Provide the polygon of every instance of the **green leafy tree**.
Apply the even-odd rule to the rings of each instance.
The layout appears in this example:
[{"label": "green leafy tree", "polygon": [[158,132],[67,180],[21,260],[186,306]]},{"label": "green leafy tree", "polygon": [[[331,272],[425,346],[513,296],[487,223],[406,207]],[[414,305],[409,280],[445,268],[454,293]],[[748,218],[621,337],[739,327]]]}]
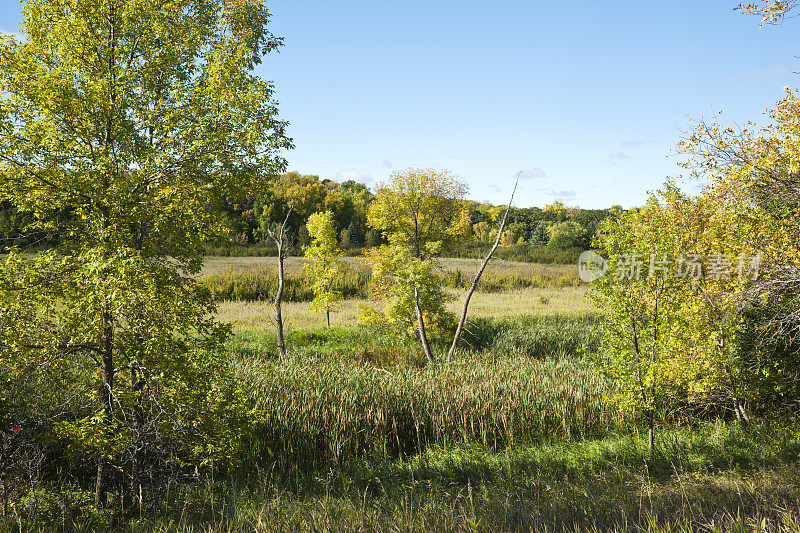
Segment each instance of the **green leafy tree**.
[{"label": "green leafy tree", "polygon": [[743,349],[747,330],[745,317],[746,289],[753,277],[740,269],[746,266],[739,254],[743,249],[738,239],[748,224],[737,204],[723,201],[712,189],[697,197],[688,197],[672,184],[667,184],[663,191],[651,196],[642,208],[618,215],[601,226],[601,245],[614,264],[610,274],[592,285],[592,291],[608,314],[602,326],[602,348],[596,361],[599,370],[618,384],[618,391],[613,399],[621,407],[643,413],[652,435],[653,416],[658,410],[684,405],[707,408],[730,408],[739,419],[749,420],[747,402],[759,396],[750,374],[757,369]]},{"label": "green leafy tree", "polygon": [[306,267],[307,275],[311,280],[314,297],[310,305],[314,310],[326,312],[326,325],[330,328],[330,313],[335,311],[337,302],[341,299],[341,294],[335,290],[336,279],[343,270],[346,264],[341,260],[341,252],[337,246],[336,232],[333,223],[333,213],[329,212],[312,214],[307,223],[308,232],[311,238],[311,244],[305,248]]},{"label": "green leafy tree", "polygon": [[651,197],[646,207],[639,211],[608,220],[604,225],[600,245],[611,265],[610,271],[591,285],[591,295],[600,308],[605,310],[605,318],[598,327],[601,339],[600,350],[594,354],[588,354],[600,373],[614,381],[617,386],[610,400],[621,409],[643,415],[648,428],[648,450],[652,451],[656,414],[668,405],[667,400],[680,382],[676,377],[672,350],[676,335],[685,329],[680,310],[687,286],[668,268],[655,268],[648,262],[651,256],[660,259],[673,252],[672,241],[659,229],[666,216],[655,198]]},{"label": "green leafy tree", "polygon": [[557,250],[563,250],[574,247],[580,246],[584,239],[586,231],[581,225],[576,222],[568,220],[569,221],[560,222],[555,224],[549,228],[549,239],[547,244],[549,248]]},{"label": "green leafy tree", "polygon": [[383,281],[383,289],[377,293],[389,300],[381,314],[368,314],[370,318],[382,317],[384,322],[394,323],[398,322],[413,323],[416,314],[416,329],[429,363],[435,362],[426,335],[426,320],[441,323],[445,314],[442,304],[446,299],[433,272],[432,260],[446,242],[453,241],[459,233],[459,220],[468,186],[447,172],[430,169],[409,169],[393,173],[388,184],[380,184],[374,201],[370,206],[368,219],[371,226],[383,232],[390,244],[374,250],[370,256],[373,261],[373,272],[378,271]]},{"label": "green leafy tree", "polygon": [[[269,14],[262,0],[177,0],[173,2],[37,0],[24,5],[23,40],[0,36],[0,199],[31,215],[37,231],[58,227],[53,213],[70,213],[66,226],[60,228],[58,247],[29,259],[14,253],[0,264],[0,355],[4,368],[60,369],[90,366],[89,381],[96,392],[85,413],[56,426],[60,435],[96,460],[95,500],[105,506],[112,477],[123,468],[133,473],[128,494],[139,495],[145,460],[158,450],[173,449],[182,461],[211,462],[224,456],[226,416],[202,416],[228,400],[221,390],[226,364],[217,355],[228,330],[209,319],[215,309],[189,276],[200,271],[203,245],[226,236],[216,200],[240,190],[255,192],[285,166],[279,150],[292,146],[284,134],[285,123],[277,118],[272,85],[251,73],[263,54],[281,43],[266,30]],[[196,438],[154,448],[148,430],[162,437],[192,435]]]},{"label": "green leafy tree", "polygon": [[[267,230],[273,226],[285,223],[289,232],[288,237],[296,241],[300,238],[299,232],[304,228],[309,216],[323,209],[328,191],[325,185],[314,175],[302,175],[296,172],[287,172],[269,183],[261,193],[254,204],[254,214],[259,222],[261,236],[265,239],[269,238]],[[292,212],[289,218],[285,219],[286,214],[291,207]]]},{"label": "green leafy tree", "polygon": [[377,246],[380,242],[380,235],[374,228],[370,228],[367,232],[365,239],[365,246],[369,248]]}]

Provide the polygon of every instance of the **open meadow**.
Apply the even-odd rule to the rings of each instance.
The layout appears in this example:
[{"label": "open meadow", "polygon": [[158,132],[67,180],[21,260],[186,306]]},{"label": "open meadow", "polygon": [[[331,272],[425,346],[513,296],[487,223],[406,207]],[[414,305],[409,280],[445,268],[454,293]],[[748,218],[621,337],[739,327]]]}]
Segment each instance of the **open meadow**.
[{"label": "open meadow", "polygon": [[262,0],[19,0],[0,2],[0,533],[536,532],[699,533],[800,533],[800,91],[787,86],[796,80],[797,34],[778,27],[800,21],[800,0],[738,2],[302,2]]},{"label": "open meadow", "polygon": [[[416,340],[358,324],[358,298],[346,299],[326,329],[321,314],[310,311],[307,301],[284,304],[290,356],[279,360],[275,355],[273,304],[269,301],[219,303],[219,318],[235,327],[227,348],[242,388],[248,391],[251,405],[269,415],[246,449],[247,476],[237,475],[175,493],[184,511],[142,524],[155,531],[576,531],[800,531],[800,476],[796,467],[800,440],[780,422],[763,421],[747,427],[719,416],[692,423],[666,415],[659,424],[654,452],[648,452],[641,418],[617,410],[604,400],[615,388],[591,369],[582,356],[597,349],[596,323],[601,319],[586,297],[586,286],[532,288],[475,293],[465,349],[457,358],[440,362],[436,369],[428,368]],[[212,261],[208,271],[262,269],[264,260],[234,258],[229,266],[221,259]],[[498,265],[493,271],[532,276],[542,274],[542,265]],[[465,292],[451,287],[449,309],[457,310]],[[442,260],[450,269],[465,266],[461,260]],[[558,276],[570,267],[556,267]],[[435,340],[437,352],[446,346]]]}]

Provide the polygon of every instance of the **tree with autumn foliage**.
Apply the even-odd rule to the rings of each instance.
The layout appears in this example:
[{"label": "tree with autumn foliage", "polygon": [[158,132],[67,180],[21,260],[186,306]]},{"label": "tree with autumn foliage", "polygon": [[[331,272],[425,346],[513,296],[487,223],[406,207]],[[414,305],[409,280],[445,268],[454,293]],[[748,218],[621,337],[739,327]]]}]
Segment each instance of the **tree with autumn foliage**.
[{"label": "tree with autumn foliage", "polygon": [[[213,321],[214,306],[192,278],[201,268],[204,245],[224,239],[225,224],[216,207],[219,199],[244,191],[252,195],[285,167],[280,151],[291,146],[275,106],[272,84],[252,74],[263,55],[281,44],[267,29],[270,14],[262,0],[93,1],[35,0],[24,5],[21,40],[0,35],[0,199],[31,215],[32,230],[60,229],[58,246],[30,258],[13,251],[0,265],[0,371],[14,377],[13,386],[35,391],[69,377],[82,380],[95,391],[88,401],[84,392],[64,397],[59,387],[53,397],[81,404],[40,439],[59,439],[75,457],[94,460],[96,505],[108,506],[110,486],[124,486],[123,499],[140,499],[158,478],[157,465],[218,464],[236,461],[236,419],[248,416],[248,410],[231,404],[227,363],[219,354],[229,329]],[[84,383],[67,381],[68,390],[81,391]]]},{"label": "tree with autumn foliage", "polygon": [[[671,183],[639,209],[622,214],[602,226],[600,243],[616,268],[592,288],[609,317],[601,327],[603,348],[597,356],[598,369],[621,384],[616,402],[648,413],[658,408],[651,402],[660,397],[662,406],[684,405],[727,410],[747,422],[755,410],[763,412],[796,407],[800,397],[800,219],[800,100],[795,92],[789,90],[772,113],[773,123],[760,129],[751,123],[741,129],[700,122],[682,144],[691,176],[710,180],[710,184],[697,196],[687,196]],[[638,282],[619,274],[620,257],[628,259],[627,268],[640,270]],[[668,265],[663,284],[651,271]]]},{"label": "tree with autumn foliage", "polygon": [[330,313],[335,311],[337,302],[341,299],[341,294],[334,289],[336,280],[346,265],[341,259],[342,254],[337,245],[337,237],[333,222],[333,212],[313,213],[308,219],[307,226],[311,242],[305,249],[306,273],[311,282],[314,297],[310,304],[312,310],[325,312],[327,326],[330,327]]},{"label": "tree with autumn foliage", "polygon": [[762,0],[757,3],[738,4],[734,9],[746,14],[762,15],[762,25],[765,23],[772,24],[782,22],[785,18],[789,17],[791,12],[800,5],[800,1],[796,0]]},{"label": "tree with autumn foliage", "polygon": [[717,123],[698,122],[681,146],[688,158],[685,164],[693,176],[711,180],[710,192],[728,219],[717,226],[724,227],[738,250],[747,255],[759,257],[758,277],[743,290],[741,299],[749,308],[749,377],[761,376],[758,394],[763,398],[767,393],[795,401],[800,397],[800,382],[797,377],[796,360],[800,350],[800,199],[800,100],[796,91],[788,90],[771,113],[772,122],[762,128],[750,123],[739,129]]},{"label": "tree with autumn foliage", "polygon": [[383,233],[390,244],[372,250],[370,254],[378,295],[387,302],[381,312],[366,311],[367,320],[388,323],[404,323],[410,325],[419,337],[428,360],[434,362],[426,331],[426,323],[441,323],[445,315],[443,304],[446,298],[434,273],[433,261],[446,242],[450,242],[463,232],[461,215],[468,186],[448,172],[431,169],[410,169],[393,172],[389,181],[378,186],[375,200],[370,206],[368,216],[369,224]]},{"label": "tree with autumn foliage", "polygon": [[670,215],[660,205],[657,197],[652,195],[643,209],[630,211],[608,220],[601,226],[599,244],[611,266],[608,273],[592,284],[590,294],[599,307],[605,311],[605,318],[598,326],[601,342],[599,352],[588,355],[601,374],[613,380],[617,385],[610,400],[621,409],[640,414],[645,420],[648,430],[648,449],[652,450],[657,415],[666,407],[668,398],[685,379],[676,375],[676,371],[690,371],[677,365],[672,357],[676,334],[684,329],[684,318],[679,311],[688,289],[669,267],[667,258],[673,251],[670,236],[661,231],[661,225]]}]

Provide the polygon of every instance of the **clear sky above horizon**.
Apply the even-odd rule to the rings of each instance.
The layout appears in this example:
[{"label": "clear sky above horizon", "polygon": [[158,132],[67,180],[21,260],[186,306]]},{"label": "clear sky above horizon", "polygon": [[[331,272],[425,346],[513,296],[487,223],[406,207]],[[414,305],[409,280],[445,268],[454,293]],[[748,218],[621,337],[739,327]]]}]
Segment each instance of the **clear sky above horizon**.
[{"label": "clear sky above horizon", "polygon": [[[759,18],[732,11],[738,1],[590,2],[409,0],[405,2],[367,1],[272,0],[268,3],[273,14],[271,30],[286,40],[280,53],[268,55],[257,70],[262,77],[274,80],[282,117],[289,121],[296,149],[285,153],[291,170],[339,180],[352,179],[373,183],[387,178],[393,170],[412,166],[449,169],[470,183],[472,199],[506,202],[517,170],[527,169],[515,206],[542,206],[555,200],[588,208],[640,205],[647,191],[658,188],[667,177],[681,174],[675,146],[689,126],[689,118],[714,117],[723,109],[726,122],[765,121],[764,111],[781,97],[784,87],[799,84],[800,20],[787,20],[783,25],[759,27]],[[22,5],[15,0],[0,0],[0,31],[19,32]]]}]

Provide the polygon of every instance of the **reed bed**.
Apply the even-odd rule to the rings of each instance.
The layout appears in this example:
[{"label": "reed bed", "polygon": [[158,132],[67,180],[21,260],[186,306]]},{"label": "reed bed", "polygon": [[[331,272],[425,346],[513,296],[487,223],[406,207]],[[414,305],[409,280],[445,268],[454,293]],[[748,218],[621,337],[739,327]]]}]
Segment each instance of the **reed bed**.
[{"label": "reed bed", "polygon": [[410,456],[431,447],[478,445],[495,450],[544,438],[578,439],[619,429],[622,417],[602,400],[612,387],[585,364],[577,353],[597,346],[591,330],[594,317],[530,317],[522,319],[477,321],[470,334],[469,349],[460,356],[429,368],[412,341],[374,330],[337,328],[294,332],[290,338],[291,356],[278,360],[253,347],[264,346],[258,337],[239,336],[231,346],[242,390],[246,390],[253,407],[268,413],[267,421],[255,434],[251,449],[255,465],[273,461],[310,468],[358,457]]},{"label": "reed bed", "polygon": [[409,456],[433,446],[448,448],[453,446],[476,444],[495,450],[519,443],[546,438],[572,439],[601,434],[619,428],[620,416],[602,401],[610,387],[576,359],[534,361],[526,357],[486,358],[451,361],[429,369],[403,366],[387,370],[367,365],[333,361],[314,362],[295,358],[264,364],[242,362],[239,371],[248,387],[253,406],[268,413],[267,423],[255,433],[252,451],[256,463],[267,464],[271,461],[313,467],[357,457]]},{"label": "reed bed", "polygon": [[[256,270],[240,272],[231,270],[214,274],[199,279],[200,285],[207,289],[215,301],[261,301],[274,299],[279,285],[277,272],[269,268],[264,268]],[[371,277],[369,271],[359,269],[357,270],[348,270],[336,277],[333,289],[339,292],[343,298],[359,297],[363,298],[367,297]],[[310,302],[314,296],[311,285],[304,272],[285,276],[283,298],[288,302]]]},{"label": "reed bed", "polygon": [[[274,299],[278,286],[277,272],[271,266],[241,271],[232,269],[213,273],[199,278],[200,285],[207,289],[216,301],[262,301]],[[582,283],[575,273],[561,269],[548,269],[544,272],[516,273],[506,273],[486,272],[481,278],[477,288],[479,292],[494,293],[533,288],[553,288],[578,287]],[[366,298],[370,295],[371,271],[367,268],[349,268],[335,278],[334,290],[338,291],[343,298]],[[313,299],[312,284],[303,270],[290,269],[285,278],[283,299],[288,302],[307,302]],[[476,274],[467,268],[459,268],[447,269],[443,268],[436,274],[445,288],[464,290],[469,288]]]}]

